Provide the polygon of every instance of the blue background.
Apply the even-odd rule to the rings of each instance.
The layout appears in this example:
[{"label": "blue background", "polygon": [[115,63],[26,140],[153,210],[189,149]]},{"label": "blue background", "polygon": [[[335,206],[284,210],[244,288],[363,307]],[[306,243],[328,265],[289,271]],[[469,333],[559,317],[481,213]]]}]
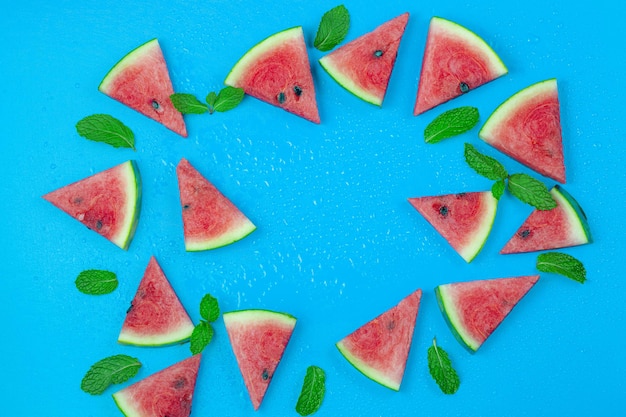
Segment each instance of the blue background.
[{"label": "blue background", "polygon": [[[300,319],[260,410],[254,414],[220,319],[215,325],[216,335],[205,351],[193,404],[193,416],[292,416],[307,365],[316,364],[327,372],[327,394],[318,416],[453,416],[626,415],[623,403],[625,362],[623,253],[624,221],[624,130],[625,55],[621,36],[626,8],[616,2],[597,2],[581,9],[565,1],[399,2],[346,1],[353,20],[346,42],[407,10],[411,15],[382,109],[358,100],[336,84],[316,62],[323,54],[311,46],[322,13],[339,3],[326,1],[80,1],[21,1],[3,9],[0,30],[1,113],[1,197],[0,306],[6,327],[0,344],[1,390],[6,412],[14,416],[120,416],[110,395],[121,386],[110,387],[101,397],[82,393],[79,381],[93,362],[119,352],[138,357],[144,364],[134,382],[190,355],[188,344],[159,348],[120,346],[116,341],[126,310],[150,257],[154,254],[195,322],[199,321],[198,302],[207,291],[218,298],[223,311],[247,308],[265,308],[288,312]],[[558,78],[568,181],[565,187],[586,210],[595,243],[563,250],[585,262],[589,281],[582,285],[555,274],[545,275],[476,354],[470,355],[454,340],[437,308],[433,287],[446,282],[534,274],[536,254],[502,256],[497,253],[532,209],[506,194],[501,201],[491,236],[476,260],[467,265],[408,204],[407,197],[489,189],[491,183],[475,174],[463,161],[464,141],[499,159],[510,172],[530,172],[550,186],[554,184],[487,146],[477,138],[478,127],[460,137],[432,145],[423,144],[423,128],[441,111],[463,105],[478,106],[482,121],[508,96],[532,83],[551,77]],[[176,91],[203,96],[219,89],[230,68],[248,48],[272,33],[296,25],[304,26],[322,121],[318,126],[249,97],[233,112],[186,117],[190,137],[183,138],[98,92],[96,87],[110,68],[127,52],[155,36],[160,40]],[[436,14],[473,29],[493,47],[509,68],[509,74],[419,117],[411,116],[429,19]],[[143,205],[136,234],[128,251],[121,250],[41,199],[42,194],[130,159],[136,159],[143,179]],[[417,288],[424,292],[401,392],[393,392],[363,377],[341,357],[334,343]],[[243,241],[211,252],[185,253],[175,165],[185,156],[259,227]],[[108,113],[124,121],[135,133],[137,150],[116,149],[78,137],[74,126],[78,120],[92,113]],[[434,336],[450,355],[462,381],[456,395],[444,396],[428,374],[426,352]],[[86,296],[74,288],[75,277],[84,269],[114,270],[121,284],[114,293],[103,296]]]}]

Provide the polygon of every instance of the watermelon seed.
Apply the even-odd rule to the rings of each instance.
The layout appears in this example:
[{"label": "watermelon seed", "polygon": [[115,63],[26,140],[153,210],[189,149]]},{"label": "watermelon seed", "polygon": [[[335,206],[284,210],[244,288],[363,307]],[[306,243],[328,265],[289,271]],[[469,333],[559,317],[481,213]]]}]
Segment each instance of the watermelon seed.
[{"label": "watermelon seed", "polygon": [[154,98],[151,103],[153,108],[153,109],[158,110],[159,110],[161,106],[160,105]]},{"label": "watermelon seed", "polygon": [[186,379],[181,377],[174,381],[174,387],[175,389],[179,389],[183,388],[186,384],[187,383]]},{"label": "watermelon seed", "polygon": [[183,210],[186,210],[190,208],[190,205],[188,204],[186,204],[182,206]]},{"label": "watermelon seed", "polygon": [[293,87],[294,92],[298,97],[301,96],[302,92],[302,88],[296,85],[296,86]]},{"label": "watermelon seed", "polygon": [[381,57],[383,55],[383,51],[381,50],[377,50],[374,52],[374,56],[377,57]]},{"label": "watermelon seed", "polygon": [[262,373],[262,378],[264,381],[269,379],[269,374],[267,369],[264,369]]},{"label": "watermelon seed", "polygon": [[467,93],[469,90],[470,89],[468,84],[464,82],[460,82],[459,87],[461,93]]},{"label": "watermelon seed", "polygon": [[439,212],[442,216],[446,217],[449,211],[447,205],[446,207],[445,205],[440,207]]},{"label": "watermelon seed", "polygon": [[525,229],[519,233],[519,236],[523,239],[527,238],[530,234],[531,233],[529,229]]},{"label": "watermelon seed", "polygon": [[102,221],[100,220],[99,219],[96,223],[96,228],[97,230],[101,230],[103,225]]},{"label": "watermelon seed", "polygon": [[277,96],[277,99],[280,104],[282,104],[286,101],[286,97],[284,92],[280,92]]},{"label": "watermelon seed", "polygon": [[387,329],[389,330],[393,330],[396,326],[396,325],[395,321],[392,320],[387,323]]}]

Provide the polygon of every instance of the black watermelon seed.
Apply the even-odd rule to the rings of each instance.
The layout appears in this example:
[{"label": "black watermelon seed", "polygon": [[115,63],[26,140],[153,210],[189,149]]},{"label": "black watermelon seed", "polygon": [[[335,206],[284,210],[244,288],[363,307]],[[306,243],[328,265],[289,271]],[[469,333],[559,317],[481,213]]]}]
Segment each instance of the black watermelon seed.
[{"label": "black watermelon seed", "polygon": [[381,50],[377,50],[374,52],[374,56],[376,57],[380,57],[383,56],[384,52]]},{"label": "black watermelon seed", "polygon": [[186,379],[183,377],[182,377],[175,380],[173,385],[175,389],[180,389],[184,387],[187,383]]},{"label": "black watermelon seed", "polygon": [[161,106],[159,103],[156,99],[153,99],[151,103],[153,108],[153,109],[158,110],[162,107]]},{"label": "black watermelon seed", "polygon": [[262,373],[262,378],[264,381],[269,379],[269,374],[267,369],[264,369]]},{"label": "black watermelon seed", "polygon": [[464,82],[460,82],[459,87],[460,90],[463,94],[468,92],[470,89],[468,84]]},{"label": "black watermelon seed", "polygon": [[296,95],[297,96],[301,96],[302,92],[302,88],[296,85],[296,86],[293,87],[294,92]]},{"label": "black watermelon seed", "polygon": [[189,204],[185,204],[184,206],[183,204],[183,210],[186,210],[190,208],[190,205]]},{"label": "black watermelon seed", "polygon": [[286,96],[284,92],[280,92],[277,96],[277,101],[281,104],[283,104],[286,100]]},{"label": "black watermelon seed", "polygon": [[530,236],[531,232],[529,229],[524,229],[523,231],[519,232],[519,236],[523,239],[528,238],[526,237]]},{"label": "black watermelon seed", "polygon": [[440,215],[446,217],[449,211],[447,206],[443,205],[445,206],[441,206],[439,210]]},{"label": "black watermelon seed", "polygon": [[96,228],[97,230],[101,230],[103,225],[102,221],[100,220],[99,219],[96,223]]}]

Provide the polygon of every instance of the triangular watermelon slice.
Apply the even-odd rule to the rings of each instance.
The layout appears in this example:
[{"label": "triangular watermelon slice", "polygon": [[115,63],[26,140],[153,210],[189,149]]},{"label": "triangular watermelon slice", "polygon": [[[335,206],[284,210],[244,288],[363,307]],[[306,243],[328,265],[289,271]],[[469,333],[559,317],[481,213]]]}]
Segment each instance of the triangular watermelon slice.
[{"label": "triangular watermelon slice", "polygon": [[225,81],[226,85],[241,88],[249,95],[302,117],[315,123],[320,123],[314,85],[302,27],[298,26],[277,33],[263,40],[244,54],[231,70]]},{"label": "triangular watermelon slice", "polygon": [[375,105],[382,106],[383,101],[395,62],[402,37],[409,17],[409,13],[405,13],[384,23],[372,31],[361,36],[323,57],[318,61],[321,65],[339,84],[358,97]]},{"label": "triangular watermelon slice", "polygon": [[505,74],[509,71],[494,50],[480,37],[468,29],[454,22],[438,17],[433,17],[430,22],[420,76],[417,96],[414,108],[414,115],[420,114],[432,108],[472,90]]},{"label": "triangular watermelon slice", "polygon": [[184,243],[187,251],[198,251],[212,249],[232,243],[243,238],[255,230],[254,224],[227,198],[211,183],[190,164],[184,157],[177,166],[177,172],[184,230]]},{"label": "triangular watermelon slice", "polygon": [[201,358],[201,354],[197,354],[174,364],[135,383],[113,394],[114,402],[126,417],[190,417],[192,404]]},{"label": "triangular watermelon slice", "polygon": [[550,79],[534,84],[521,90],[502,103],[489,117],[479,132],[479,137],[497,149],[543,175],[562,183],[566,182],[560,115],[560,108],[557,83],[556,79]]},{"label": "triangular watermelon slice", "polygon": [[342,354],[352,365],[366,376],[384,386],[396,391],[400,389],[412,340],[421,298],[422,291],[418,289],[406,297],[395,306],[362,326],[355,331],[338,342],[336,346]]},{"label": "triangular watermelon slice", "polygon": [[476,351],[493,332],[540,278],[537,274],[532,276],[525,276],[469,281],[440,285],[435,288],[435,292],[439,306],[446,321],[457,340],[472,353]]},{"label": "triangular watermelon slice", "polygon": [[288,314],[266,310],[241,310],[224,313],[223,318],[230,342],[246,387],[255,410],[259,408],[291,336],[296,323],[296,318]]},{"label": "triangular watermelon slice", "polygon": [[98,87],[99,91],[164,125],[168,128],[184,137],[188,137],[186,127],[182,114],[172,105],[170,97],[174,92],[164,55],[157,39],[152,39],[133,50],[123,57],[106,75]]},{"label": "triangular watermelon slice", "polygon": [[549,191],[558,205],[553,210],[534,210],[523,223],[499,253],[508,254],[538,251],[550,249],[557,249],[590,243],[592,239],[586,216],[582,209],[575,199],[558,184]]},{"label": "triangular watermelon slice", "polygon": [[48,201],[88,227],[111,241],[122,249],[127,249],[134,234],[139,216],[141,197],[141,182],[135,161],[128,161],[119,165],[60,188],[43,196]]},{"label": "triangular watermelon slice", "polygon": [[471,262],[480,251],[490,233],[495,218],[498,201],[489,190],[482,192],[471,192],[455,194],[409,198],[410,203],[448,242],[461,256],[467,262]]},{"label": "triangular watermelon slice", "polygon": [[141,346],[161,346],[180,342],[189,338],[194,329],[194,325],[155,258],[151,258],[128,310],[118,339],[119,343]]}]

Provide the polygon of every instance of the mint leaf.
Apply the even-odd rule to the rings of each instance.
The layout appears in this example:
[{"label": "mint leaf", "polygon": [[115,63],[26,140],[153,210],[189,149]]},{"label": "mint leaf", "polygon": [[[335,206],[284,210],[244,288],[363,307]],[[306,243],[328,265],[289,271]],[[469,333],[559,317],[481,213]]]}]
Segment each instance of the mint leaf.
[{"label": "mint leaf", "polygon": [[314,42],[314,47],[323,52],[331,50],[344,40],[348,32],[350,24],[350,16],[348,11],[344,5],[339,5],[329,10],[322,16]]},{"label": "mint leaf", "polygon": [[479,113],[477,108],[469,106],[465,106],[446,111],[438,116],[428,124],[424,131],[424,139],[426,143],[434,144],[444,139],[455,136],[470,130],[479,122]]},{"label": "mint leaf", "polygon": [[103,270],[92,270],[94,269],[82,271],[75,280],[75,284],[78,290],[86,294],[93,295],[101,295],[110,293],[116,289],[118,285],[118,281],[115,273]]},{"label": "mint leaf", "polygon": [[194,355],[202,352],[212,339],[214,331],[211,325],[202,319],[199,324],[195,326],[190,338],[190,349],[192,354]]},{"label": "mint leaf", "polygon": [[436,338],[433,338],[432,346],[429,347],[427,352],[429,372],[444,394],[454,394],[458,389],[460,385],[460,380],[458,375],[453,367],[446,351],[436,345]]},{"label": "mint leaf", "polygon": [[570,255],[558,252],[548,252],[538,255],[536,265],[537,269],[542,272],[561,274],[582,284],[586,281],[586,270],[581,261]]},{"label": "mint leaf", "polygon": [[309,366],[307,369],[302,388],[295,409],[300,415],[305,416],[315,413],[321,406],[325,393],[325,372],[320,368],[316,366]]},{"label": "mint leaf", "polygon": [[467,164],[478,173],[478,174],[491,180],[502,180],[507,178],[508,174],[503,165],[495,159],[481,153],[472,145],[468,143],[465,143],[464,154]]},{"label": "mint leaf", "polygon": [[498,200],[501,198],[505,191],[506,187],[506,183],[504,179],[503,179],[496,181],[493,185],[491,191],[492,191],[492,195]]},{"label": "mint leaf", "polygon": [[526,174],[513,174],[509,176],[508,185],[508,190],[517,198],[523,202],[528,204],[540,210],[551,210],[557,206],[556,202],[545,185],[540,181]]},{"label": "mint leaf", "polygon": [[209,92],[205,100],[209,107],[209,113],[212,114],[213,114],[214,110],[214,106],[217,98],[217,94],[214,92]]},{"label": "mint leaf", "polygon": [[194,95],[186,93],[175,93],[170,96],[171,101],[174,106],[180,113],[185,114],[200,114],[204,113],[208,111],[208,106],[197,99]]},{"label": "mint leaf", "polygon": [[79,135],[93,141],[102,142],[117,148],[119,147],[135,149],[134,144],[134,135],[130,128],[117,119],[107,114],[94,114],[81,119],[76,125],[76,129]]},{"label": "mint leaf", "polygon": [[209,322],[215,322],[219,316],[220,311],[217,299],[210,294],[206,294],[202,299],[200,303],[200,313],[201,317],[205,319]]},{"label": "mint leaf", "polygon": [[126,355],[120,354],[105,358],[92,365],[83,378],[81,382],[81,389],[89,394],[96,395],[102,394],[111,384],[119,384],[124,382],[136,375],[139,369],[142,365],[137,359]]},{"label": "mint leaf", "polygon": [[243,99],[245,94],[243,89],[230,86],[227,86],[220,90],[216,97],[213,107],[215,111],[222,112],[228,111],[233,109],[238,106]]}]

